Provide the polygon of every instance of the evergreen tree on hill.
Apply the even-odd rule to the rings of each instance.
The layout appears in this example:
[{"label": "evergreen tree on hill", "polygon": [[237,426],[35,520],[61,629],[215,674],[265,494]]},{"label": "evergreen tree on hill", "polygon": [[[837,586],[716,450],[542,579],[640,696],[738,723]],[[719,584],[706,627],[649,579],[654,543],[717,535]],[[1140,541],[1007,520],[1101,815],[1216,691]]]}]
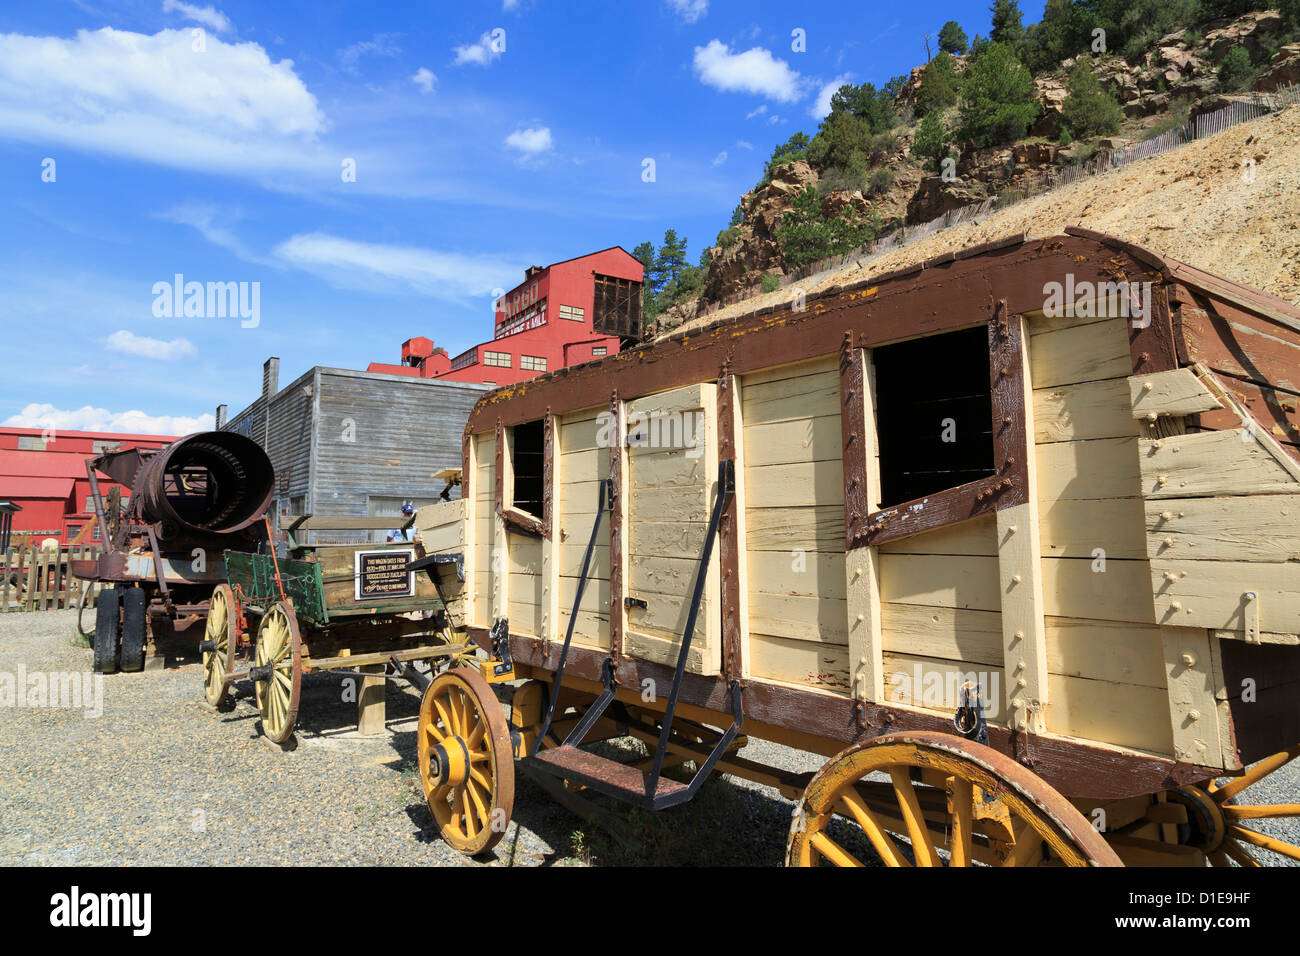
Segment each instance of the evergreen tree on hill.
[{"label": "evergreen tree on hill", "polygon": [[1022,20],[1022,14],[1017,0],[995,0],[991,8],[992,22],[990,36],[991,42],[1004,44],[1014,49],[1018,49],[1025,39],[1025,30]]},{"label": "evergreen tree on hill", "polygon": [[938,35],[939,51],[955,56],[960,56],[968,50],[968,38],[958,23],[950,20],[946,22],[940,30]]},{"label": "evergreen tree on hill", "polygon": [[1035,83],[1031,74],[1017,59],[1012,49],[1004,44],[992,41],[974,63],[963,84],[960,112],[961,120],[960,127],[961,137],[980,146],[996,145],[1022,138],[1038,114]]}]

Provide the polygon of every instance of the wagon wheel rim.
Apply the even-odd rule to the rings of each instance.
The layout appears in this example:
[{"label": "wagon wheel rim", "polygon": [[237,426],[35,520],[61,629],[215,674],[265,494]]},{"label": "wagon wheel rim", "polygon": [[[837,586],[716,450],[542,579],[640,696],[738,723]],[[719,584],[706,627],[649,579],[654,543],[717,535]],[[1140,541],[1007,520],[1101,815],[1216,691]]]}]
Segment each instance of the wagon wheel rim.
[{"label": "wagon wheel rim", "polygon": [[513,809],[514,789],[513,747],[502,709],[489,685],[476,670],[466,667],[449,669],[436,677],[427,689],[421,704],[417,733],[420,776],[426,799],[444,840],[455,849],[470,856],[489,851],[505,834]]},{"label": "wagon wheel rim", "polygon": [[301,639],[297,620],[292,608],[282,602],[276,602],[263,616],[258,626],[255,662],[258,667],[273,666],[272,674],[266,681],[254,681],[256,700],[261,717],[263,734],[274,743],[283,743],[293,734],[299,709],[301,677]]},{"label": "wagon wheel rim", "polygon": [[1222,835],[1218,842],[1205,847],[1211,865],[1254,867],[1265,865],[1260,859],[1259,850],[1270,851],[1293,860],[1300,860],[1300,846],[1259,831],[1250,825],[1253,821],[1272,819],[1300,819],[1300,804],[1251,804],[1248,790],[1279,771],[1300,756],[1300,743],[1256,762],[1241,776],[1208,783],[1203,790],[1219,816],[1214,829],[1214,836]]},{"label": "wagon wheel rim", "polygon": [[215,588],[210,600],[205,627],[205,639],[214,645],[214,651],[205,651],[202,656],[206,701],[213,706],[218,706],[224,701],[229,686],[233,651],[236,645],[236,623],[233,611],[233,594],[228,585],[223,584]]},{"label": "wagon wheel rim", "polygon": [[[1008,757],[981,744],[942,733],[918,732],[889,735],[848,748],[832,759],[812,778],[795,810],[787,843],[787,866],[819,866],[823,861],[838,866],[866,866],[827,832],[836,815],[858,824],[875,855],[887,866],[1032,866],[1047,863],[1075,866],[1122,866],[1120,859],[1082,813],[1042,779]],[[876,771],[889,775],[886,783],[864,779]]]}]

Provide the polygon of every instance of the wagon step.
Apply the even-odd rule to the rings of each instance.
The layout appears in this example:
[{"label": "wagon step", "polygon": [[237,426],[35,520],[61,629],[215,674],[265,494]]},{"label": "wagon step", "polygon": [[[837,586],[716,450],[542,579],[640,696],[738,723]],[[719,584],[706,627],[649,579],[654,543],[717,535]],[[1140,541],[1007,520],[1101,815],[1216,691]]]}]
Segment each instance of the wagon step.
[{"label": "wagon step", "polygon": [[656,810],[684,802],[690,798],[690,789],[687,785],[663,776],[659,777],[652,793],[650,791],[652,774],[613,760],[599,756],[572,746],[560,746],[540,752],[533,757],[533,765],[539,770],[586,786],[596,791],[649,809]]}]

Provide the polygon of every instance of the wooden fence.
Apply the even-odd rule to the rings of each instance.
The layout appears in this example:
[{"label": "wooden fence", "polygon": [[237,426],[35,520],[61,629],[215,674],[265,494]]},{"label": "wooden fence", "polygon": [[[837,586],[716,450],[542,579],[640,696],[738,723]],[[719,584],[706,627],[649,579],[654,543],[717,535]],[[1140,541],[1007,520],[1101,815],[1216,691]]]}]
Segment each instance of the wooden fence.
[{"label": "wooden fence", "polygon": [[85,591],[87,605],[93,607],[101,585],[74,577],[70,571],[70,561],[75,560],[91,560],[103,553],[102,545],[75,545],[46,549],[40,547],[41,537],[15,535],[7,552],[0,555],[0,613],[47,610],[77,607]]}]

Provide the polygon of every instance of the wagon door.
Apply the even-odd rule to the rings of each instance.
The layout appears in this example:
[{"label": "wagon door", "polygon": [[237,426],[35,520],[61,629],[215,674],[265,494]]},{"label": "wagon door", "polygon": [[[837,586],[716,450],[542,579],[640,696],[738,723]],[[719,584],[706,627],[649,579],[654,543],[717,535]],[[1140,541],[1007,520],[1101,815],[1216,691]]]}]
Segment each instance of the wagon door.
[{"label": "wagon door", "polygon": [[[627,477],[625,503],[626,614],[625,649],[629,656],[675,666],[700,570],[710,515],[717,494],[716,385],[709,383],[676,389],[626,403]],[[721,619],[716,545],[704,570],[705,581],[686,668],[691,673],[712,675],[720,672]]]}]

